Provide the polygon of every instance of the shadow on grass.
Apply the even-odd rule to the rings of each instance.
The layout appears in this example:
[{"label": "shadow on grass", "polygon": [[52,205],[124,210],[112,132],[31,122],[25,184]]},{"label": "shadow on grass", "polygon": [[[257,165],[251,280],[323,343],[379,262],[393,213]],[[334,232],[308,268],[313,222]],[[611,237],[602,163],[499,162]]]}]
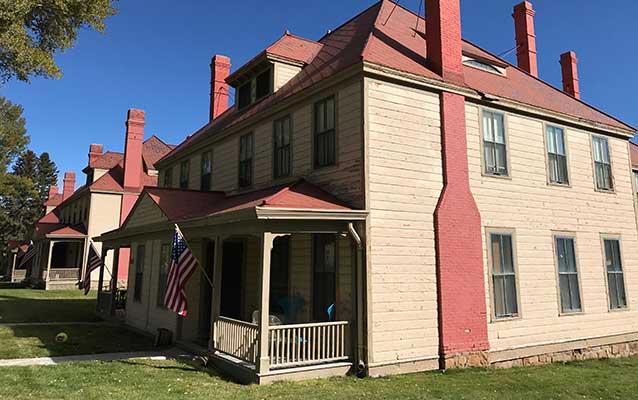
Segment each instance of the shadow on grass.
[{"label": "shadow on grass", "polygon": [[21,289],[25,288],[25,285],[19,282],[13,282],[15,283],[9,282],[0,282],[0,289]]},{"label": "shadow on grass", "polygon": [[[121,326],[105,325],[50,325],[32,326],[26,325],[5,327],[0,330],[0,359],[67,356],[72,355],[97,354],[157,350],[153,345],[153,340],[146,336],[135,333]],[[60,333],[65,333],[68,339],[63,342],[57,341],[56,336]]]},{"label": "shadow on grass", "polygon": [[210,377],[219,379],[229,383],[240,384],[233,377],[218,370],[214,366],[202,365],[196,365],[193,361],[180,357],[173,359],[178,365],[161,365],[151,362],[151,360],[139,360],[135,361],[131,360],[119,360],[114,362],[132,366],[138,366],[142,364],[147,367],[159,370],[174,370],[188,372],[201,372],[205,373]]},{"label": "shadow on grass", "polygon": [[0,324],[5,323],[46,322],[94,322],[102,320],[95,314],[96,304],[96,299],[92,298],[86,299],[81,298],[75,299],[53,298],[49,299],[43,298],[29,298],[14,296],[0,295]]}]

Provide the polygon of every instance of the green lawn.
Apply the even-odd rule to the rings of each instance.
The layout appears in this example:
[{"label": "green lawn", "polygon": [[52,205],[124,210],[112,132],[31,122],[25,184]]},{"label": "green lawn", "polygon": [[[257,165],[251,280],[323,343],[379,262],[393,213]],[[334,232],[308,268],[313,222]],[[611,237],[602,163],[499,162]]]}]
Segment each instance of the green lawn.
[{"label": "green lawn", "polygon": [[95,315],[96,301],[96,291],[91,291],[88,296],[84,296],[81,290],[48,291],[29,289],[9,288],[5,287],[0,289],[0,323],[33,322],[66,322],[89,321],[97,321],[100,319]]},{"label": "green lawn", "polygon": [[500,370],[459,370],[408,375],[377,379],[365,379],[349,378],[277,384],[262,387],[237,385],[222,379],[212,372],[169,361],[88,362],[45,367],[20,367],[0,370],[0,398],[14,399],[98,399],[109,398],[133,400],[141,399],[301,399],[305,400],[322,399],[494,399],[498,400],[521,399],[529,400],[564,399],[628,399],[637,397],[638,358],[600,361],[589,361],[570,364]]},{"label": "green lawn", "polygon": [[[134,333],[122,327],[107,325],[59,325],[45,326],[31,325],[29,326],[20,326],[0,327],[0,359],[28,358],[39,357],[105,353],[116,352],[149,350],[153,349],[153,340],[145,336]],[[68,334],[68,341],[64,343],[55,342],[55,336],[61,332]]]}]

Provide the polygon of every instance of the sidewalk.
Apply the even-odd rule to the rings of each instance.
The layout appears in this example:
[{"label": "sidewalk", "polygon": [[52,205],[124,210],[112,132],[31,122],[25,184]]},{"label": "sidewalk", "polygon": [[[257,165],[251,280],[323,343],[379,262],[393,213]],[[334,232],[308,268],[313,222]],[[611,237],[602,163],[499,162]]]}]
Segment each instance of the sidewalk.
[{"label": "sidewalk", "polygon": [[108,353],[103,354],[81,355],[69,356],[14,359],[0,360],[0,367],[25,366],[36,366],[55,365],[63,363],[90,361],[112,361],[132,359],[149,359],[156,360],[179,359],[192,359],[193,355],[178,348],[171,348],[167,350],[132,352]]}]

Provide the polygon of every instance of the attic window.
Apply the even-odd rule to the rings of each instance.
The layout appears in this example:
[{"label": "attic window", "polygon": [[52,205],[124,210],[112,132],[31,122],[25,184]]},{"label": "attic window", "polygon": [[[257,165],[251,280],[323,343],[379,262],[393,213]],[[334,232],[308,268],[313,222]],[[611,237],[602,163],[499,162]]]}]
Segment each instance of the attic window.
[{"label": "attic window", "polygon": [[271,80],[272,73],[272,69],[268,69],[257,76],[256,81],[256,99],[258,100],[266,96],[271,93],[271,88],[272,78]]},{"label": "attic window", "polygon": [[250,81],[238,88],[238,109],[241,109],[251,104],[252,90],[251,86],[252,81]]},{"label": "attic window", "polygon": [[261,66],[257,71],[253,70],[242,77],[242,83],[237,88],[236,102],[238,111],[239,110],[243,109],[273,93],[273,69],[271,65],[265,67]]},{"label": "attic window", "polygon": [[465,60],[464,59],[464,64],[469,66],[487,71],[493,73],[497,74],[502,75],[502,73],[499,69],[492,65],[485,62],[474,59],[469,58]]}]

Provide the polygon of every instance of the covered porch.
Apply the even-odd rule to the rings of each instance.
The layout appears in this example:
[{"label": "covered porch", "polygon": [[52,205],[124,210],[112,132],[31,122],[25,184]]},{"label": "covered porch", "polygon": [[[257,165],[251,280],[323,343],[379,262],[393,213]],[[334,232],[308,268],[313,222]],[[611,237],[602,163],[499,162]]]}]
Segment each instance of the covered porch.
[{"label": "covered porch", "polygon": [[[103,252],[118,252],[120,247],[130,247],[135,254],[140,245],[164,252],[176,222],[202,266],[186,287],[190,314],[185,318],[177,318],[174,335],[177,341],[190,340],[207,347],[211,363],[237,380],[246,383],[266,383],[274,381],[343,375],[355,371],[363,355],[363,246],[361,234],[367,213],[330,202],[334,198],[323,195],[319,200],[315,189],[309,201],[306,187],[296,187],[283,193],[260,193],[266,200],[256,200],[244,195],[241,204],[237,199],[217,201],[216,207],[224,212],[210,212],[203,217],[184,218],[177,206],[186,203],[179,198],[194,194],[153,188],[159,195],[150,198],[159,206],[166,218],[162,221],[138,226],[133,209],[131,220],[120,230],[105,234],[97,240],[103,241]],[[141,199],[137,215],[150,216],[152,208],[147,200]],[[146,260],[165,268],[164,256],[160,254],[155,258],[147,256]],[[187,331],[201,330],[200,339],[187,338]],[[161,298],[162,288],[150,291],[149,299]],[[150,278],[151,282],[162,275],[160,270]],[[288,201],[286,196],[294,197],[301,205]],[[154,327],[161,326],[151,320],[145,326]],[[215,198],[213,193],[196,196]],[[166,317],[158,312],[156,322]]]}]

